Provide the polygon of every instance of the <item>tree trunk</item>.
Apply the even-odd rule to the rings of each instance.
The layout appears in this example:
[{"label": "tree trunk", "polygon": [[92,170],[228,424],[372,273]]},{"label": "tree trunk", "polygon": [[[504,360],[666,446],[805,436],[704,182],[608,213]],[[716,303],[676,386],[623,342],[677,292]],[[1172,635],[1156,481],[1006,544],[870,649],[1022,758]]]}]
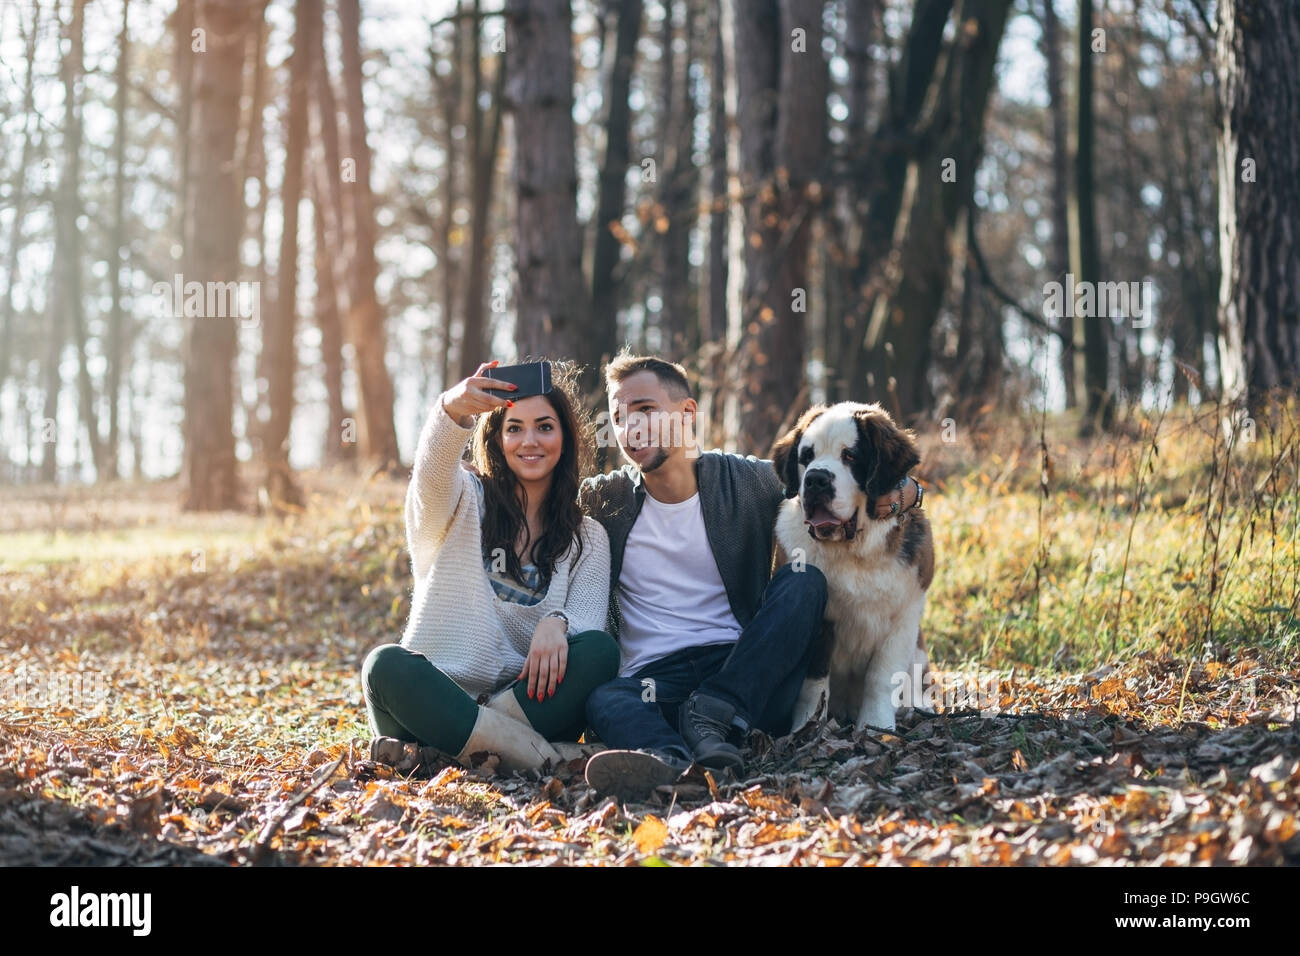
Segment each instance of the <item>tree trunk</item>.
[{"label": "tree trunk", "polygon": [[1011,4],[1010,0],[960,0],[955,18],[962,28],[946,51],[927,102],[922,144],[908,167],[886,280],[886,293],[876,300],[866,335],[868,382],[866,396],[882,402],[896,414],[910,416],[933,407],[927,376],[931,357],[930,340],[950,279],[954,231],[961,213],[971,205],[975,174],[981,160],[984,117],[993,82],[998,49]]},{"label": "tree trunk", "polygon": [[710,400],[710,414],[704,422],[720,417],[721,425],[712,426],[725,447],[733,451],[740,447],[741,411],[748,385],[738,364],[739,347],[747,332],[751,311],[747,295],[752,277],[751,261],[755,242],[761,239],[753,233],[759,221],[757,205],[760,184],[773,168],[771,142],[774,132],[779,63],[780,15],[776,0],[763,0],[756,4],[743,4],[738,0],[721,0],[720,21],[725,63],[725,93],[728,122],[727,150],[728,192],[742,207],[732,211],[727,238],[728,273],[726,301],[727,329],[726,367],[716,380],[716,393]]},{"label": "tree trunk", "polygon": [[[1118,181],[1112,188],[1121,189],[1123,209],[1140,209],[1143,205],[1141,192],[1146,173],[1136,167],[1140,148],[1132,137],[1135,121],[1132,106],[1137,96],[1132,80],[1139,68],[1138,59],[1123,52],[1119,64],[1122,70],[1111,80],[1112,98],[1106,105],[1106,114],[1117,117],[1119,134]],[[1108,330],[1118,342],[1119,372],[1116,399],[1131,407],[1140,406],[1144,381],[1158,381],[1158,374],[1148,375],[1141,347],[1142,332],[1136,324],[1131,309],[1117,324],[1111,316],[1107,318]],[[1146,250],[1130,245],[1121,250],[1117,250],[1111,268],[1122,277],[1132,277],[1135,281],[1148,273],[1151,263]],[[1165,245],[1170,241],[1166,232]],[[1148,309],[1153,303],[1144,303]]]},{"label": "tree trunk", "polygon": [[115,113],[116,121],[114,155],[113,220],[110,248],[109,265],[110,310],[107,353],[106,391],[109,419],[107,441],[104,458],[105,469],[104,478],[110,479],[118,477],[119,433],[119,412],[124,354],[124,316],[121,299],[121,280],[122,258],[125,245],[125,220],[124,216],[126,187],[125,162],[129,40],[129,0],[123,0],[118,59],[115,71]]},{"label": "tree trunk", "polygon": [[[1159,103],[1153,102],[1149,108],[1162,126],[1158,134],[1164,166],[1161,188],[1164,195],[1180,197],[1173,221],[1170,248],[1178,254],[1178,281],[1185,312],[1170,317],[1173,356],[1189,366],[1191,377],[1180,368],[1174,372],[1174,396],[1176,401],[1190,401],[1190,389],[1194,381],[1200,402],[1207,400],[1208,376],[1206,349],[1207,339],[1214,341],[1219,283],[1219,256],[1211,241],[1205,242],[1205,221],[1217,218],[1217,208],[1211,203],[1208,209],[1202,201],[1202,164],[1197,161],[1198,152],[1207,148],[1189,123],[1183,121],[1181,116],[1168,117]],[[1177,69],[1165,47],[1161,46],[1164,69]],[[1203,91],[1200,106],[1207,110],[1214,108],[1211,96]],[[1217,140],[1208,147],[1217,152]]]},{"label": "tree trunk", "polygon": [[258,154],[263,150],[263,113],[265,105],[265,12],[270,0],[261,0],[259,7],[260,15],[256,19],[247,41],[250,49],[247,55],[253,69],[249,85],[250,107],[239,137],[236,150],[236,166],[242,201],[247,179],[254,175]]},{"label": "tree trunk", "polygon": [[654,237],[651,255],[661,306],[657,314],[647,311],[644,329],[655,328],[659,334],[657,353],[676,362],[680,356],[675,352],[684,337],[685,323],[680,311],[669,307],[669,282],[679,277],[668,275],[670,254],[666,248],[671,222],[671,182],[670,153],[675,147],[676,112],[680,105],[674,91],[678,77],[675,44],[674,8],[678,5],[672,0],[664,0],[659,40],[659,108],[654,160],[657,172],[650,226]]},{"label": "tree trunk", "polygon": [[313,250],[316,282],[314,316],[321,333],[321,349],[328,408],[328,423],[323,446],[323,462],[328,465],[336,464],[347,459],[354,445],[345,441],[345,419],[347,415],[343,399],[342,327],[339,312],[329,244],[326,236],[324,207],[329,200],[322,199],[320,178],[316,177],[312,188],[314,239]]},{"label": "tree trunk", "polygon": [[196,4],[202,0],[178,0],[174,17],[173,62],[179,86],[179,103],[177,117],[179,168],[179,197],[178,238],[182,249],[189,235],[189,203],[192,156],[193,104],[196,67],[196,57],[192,49],[192,33],[196,23]]},{"label": "tree trunk", "polygon": [[[1198,186],[1184,178],[1184,161],[1190,159],[1190,152],[1181,157],[1175,156],[1175,146],[1179,141],[1177,130],[1171,127],[1185,125],[1178,116],[1169,125],[1158,104],[1153,102],[1147,107],[1156,118],[1160,165],[1159,187],[1163,196],[1172,197],[1167,244],[1169,251],[1179,257],[1176,271],[1177,293],[1185,307],[1172,315],[1162,309],[1162,332],[1169,337],[1173,359],[1190,367],[1199,384],[1198,391],[1204,390],[1204,375],[1200,355],[1204,347],[1204,333],[1201,329],[1201,299],[1209,287],[1204,286],[1200,267],[1190,267],[1193,262],[1186,209],[1194,200],[1192,193]],[[1175,402],[1188,402],[1192,383],[1181,368],[1175,368],[1172,374],[1172,397]],[[1193,220],[1192,231],[1198,229]]]},{"label": "tree trunk", "polygon": [[[50,319],[49,340],[45,358],[43,403],[41,427],[38,432],[42,446],[40,477],[43,482],[52,483],[57,481],[59,433],[58,423],[59,401],[62,388],[61,359],[66,337],[64,314],[64,302],[65,292],[56,237],[55,257],[50,274],[49,315]],[[52,216],[57,228],[61,218],[58,195],[56,191]],[[58,6],[55,7],[55,22],[59,22]]]},{"label": "tree trunk", "polygon": [[726,84],[726,59],[724,55],[720,2],[711,5],[712,15],[710,21],[714,34],[710,73],[710,184],[711,204],[709,234],[708,308],[706,324],[701,334],[705,342],[723,344],[727,328],[727,289],[728,275],[727,238],[730,216],[730,198],[728,194]]},{"label": "tree trunk", "polygon": [[23,140],[11,198],[13,210],[5,262],[5,291],[0,300],[0,393],[8,379],[14,318],[14,303],[13,298],[19,253],[23,244],[23,230],[28,202],[26,175],[33,158],[33,139],[30,126],[35,116],[35,76],[34,63],[40,26],[40,4],[35,2],[32,7],[32,20],[30,28],[23,34],[26,69],[23,88],[22,113],[24,117]]},{"label": "tree trunk", "polygon": [[56,220],[56,260],[62,270],[64,289],[61,301],[76,345],[78,362],[77,378],[79,415],[86,432],[88,445],[97,480],[102,479],[107,469],[104,454],[105,449],[99,430],[95,391],[89,370],[88,339],[82,289],[81,234],[77,221],[82,213],[80,194],[81,164],[80,152],[83,136],[81,108],[78,85],[83,69],[85,0],[74,0],[69,52],[61,64],[65,97],[64,160],[58,192],[58,206]]},{"label": "tree trunk", "polygon": [[917,0],[901,56],[890,77],[888,105],[873,135],[850,154],[849,180],[864,183],[865,197],[854,203],[853,238],[845,253],[851,282],[844,315],[845,339],[838,375],[841,393],[861,398],[862,369],[866,361],[866,328],[881,288],[886,257],[896,232],[909,162],[919,153],[922,111],[943,49],[944,32],[954,0]]},{"label": "tree trunk", "polygon": [[[848,248],[861,215],[859,204],[864,205],[860,180],[846,175],[837,190],[833,212],[826,220],[828,241],[824,251],[825,269],[824,293],[827,307],[827,318],[822,327],[822,358],[825,368],[825,399],[829,404],[857,394],[857,386],[848,381],[845,374],[850,359],[846,351],[861,334],[852,335],[853,327],[861,328],[844,306],[856,300],[857,296],[847,294],[846,282],[855,264]],[[849,165],[858,163],[871,149],[868,116],[873,61],[870,55],[870,46],[876,32],[877,0],[854,0],[844,4],[844,41],[842,54],[848,70],[843,93],[848,114],[843,125],[844,139],[842,154]]]},{"label": "tree trunk", "polygon": [[326,57],[322,31],[313,61],[312,104],[321,162],[316,168],[313,178],[314,186],[320,188],[328,257],[336,287],[336,298],[342,294],[343,279],[347,273],[342,263],[345,243],[345,225],[346,219],[341,176],[341,158],[336,99]]},{"label": "tree trunk", "polygon": [[867,131],[867,116],[870,100],[872,59],[870,52],[870,45],[875,33],[878,0],[847,0],[844,11],[845,23],[845,41],[843,53],[848,72],[846,82],[845,104],[848,112],[849,139],[860,141]]},{"label": "tree trunk", "polygon": [[[188,181],[184,267],[186,281],[236,282],[240,274],[239,243],[242,208],[233,158],[240,119],[239,102],[245,44],[251,10],[240,4],[203,0],[200,19],[207,31],[205,53],[191,53],[187,33],[181,59],[194,58],[193,131],[196,138],[195,168]],[[236,351],[236,317],[182,318],[187,327],[183,479],[183,507],[189,510],[220,510],[238,507],[239,491],[232,421],[233,397],[232,365]]]},{"label": "tree trunk", "polygon": [[507,55],[511,61],[508,88],[515,133],[513,168],[516,191],[518,280],[515,336],[519,359],[580,355],[582,343],[592,335],[590,298],[581,270],[582,238],[576,212],[577,179],[572,108],[573,75],[571,13],[568,0],[507,0]]},{"label": "tree trunk", "polygon": [[764,454],[797,399],[804,381],[804,345],[809,288],[808,253],[811,223],[821,199],[820,174],[825,153],[827,68],[821,49],[822,21],[820,0],[783,0],[779,3],[756,5],[737,21],[738,44],[736,53],[741,109],[742,184],[755,191],[747,206],[743,330],[736,361],[738,392],[738,445],[745,452]]},{"label": "tree trunk", "polygon": [[57,465],[59,439],[58,422],[59,399],[62,387],[61,358],[66,336],[62,315],[62,284],[60,272],[56,265],[51,271],[49,301],[50,328],[44,367],[44,391],[41,426],[38,432],[42,447],[40,480],[47,483],[57,482]]},{"label": "tree trunk", "polygon": [[486,319],[485,291],[492,232],[489,220],[494,191],[496,163],[504,108],[508,58],[504,55],[497,58],[490,110],[486,119],[478,104],[483,82],[480,57],[478,24],[482,14],[480,0],[475,0],[474,38],[471,50],[473,85],[473,109],[471,113],[471,147],[473,158],[471,178],[471,244],[457,378],[467,378],[487,356],[489,334]]},{"label": "tree trunk", "polygon": [[1257,413],[1272,390],[1295,391],[1300,384],[1300,238],[1296,231],[1300,218],[1300,80],[1294,65],[1300,56],[1300,7],[1290,0],[1219,0],[1217,30],[1217,68],[1223,108],[1219,140],[1220,284],[1220,362],[1225,400],[1244,400]]},{"label": "tree trunk", "polygon": [[[1043,30],[1042,47],[1047,66],[1047,81],[1052,138],[1051,220],[1052,224],[1052,238],[1049,268],[1055,281],[1063,282],[1070,267],[1068,107],[1065,96],[1060,23],[1055,10],[1055,0],[1043,0]],[[1076,355],[1073,346],[1072,320],[1063,315],[1056,319],[1057,327],[1063,332],[1060,362],[1066,409],[1077,407],[1075,368]]]},{"label": "tree trunk", "polygon": [[868,181],[875,184],[870,194],[863,241],[865,251],[860,268],[868,268],[890,248],[902,200],[904,182],[917,145],[918,125],[944,49],[943,38],[955,0],[917,0],[901,58],[891,81],[888,108],[873,138],[874,152],[865,159],[873,173]]},{"label": "tree trunk", "polygon": [[[1077,83],[1075,191],[1074,200],[1074,234],[1072,268],[1076,283],[1087,282],[1095,289],[1101,273],[1099,236],[1097,232],[1094,169],[1095,126],[1093,104],[1093,65],[1092,58],[1093,0],[1079,0],[1078,79]],[[1098,315],[1099,308],[1092,308],[1091,315],[1082,317],[1084,337],[1084,374],[1086,401],[1080,432],[1084,436],[1094,434],[1097,428],[1108,430],[1112,427],[1114,405],[1109,383],[1109,347],[1106,327],[1110,318]]]},{"label": "tree trunk", "polygon": [[689,244],[696,217],[700,176],[692,156],[696,112],[690,77],[691,64],[698,58],[699,45],[696,33],[699,20],[696,10],[697,0],[685,0],[685,51],[680,60],[672,59],[672,105],[669,111],[670,122],[666,126],[666,151],[663,171],[663,204],[667,227],[662,243],[663,333],[663,354],[675,362],[699,348],[701,323],[690,279]]},{"label": "tree trunk", "polygon": [[268,401],[270,416],[264,431],[263,456],[266,472],[264,485],[271,507],[302,507],[304,498],[294,479],[289,462],[289,443],[294,405],[294,383],[297,365],[295,345],[299,240],[299,209],[303,195],[303,168],[308,126],[308,101],[313,55],[319,44],[317,35],[322,23],[322,0],[296,0],[293,51],[289,61],[290,72],[285,161],[281,190],[282,225],[278,261],[276,305],[263,325],[263,343],[268,381]]},{"label": "tree trunk", "polygon": [[[462,122],[466,109],[478,110],[477,102],[466,103],[461,65],[468,54],[478,66],[477,24],[463,19],[456,23],[453,35],[451,58],[455,67],[442,87],[445,163],[442,177],[442,219],[439,230],[439,266],[442,282],[442,331],[437,370],[439,389],[446,389],[450,384],[448,380],[453,321],[457,314],[461,275],[460,252],[466,245],[461,242],[456,254],[457,262],[453,264],[453,238],[458,229],[455,219],[455,210],[462,192],[460,181],[463,163],[458,142],[453,133],[455,127]],[[462,12],[458,2],[458,12]]]},{"label": "tree trunk", "polygon": [[315,316],[322,333],[322,348],[329,413],[329,424],[324,445],[324,461],[328,464],[355,461],[357,446],[355,438],[345,435],[345,421],[353,417],[344,400],[342,347],[344,340],[341,299],[346,280],[346,271],[343,260],[344,242],[344,208],[341,181],[341,162],[336,102],[324,46],[324,28],[317,32],[317,44],[312,60],[311,102],[315,119],[315,137],[320,147],[311,177],[315,241],[314,260],[316,276]]},{"label": "tree trunk", "polygon": [[[269,193],[267,182],[264,111],[267,99],[267,82],[266,50],[269,26],[264,18],[269,1],[261,6],[254,20],[252,96],[243,163],[239,169],[241,206],[247,178],[253,178],[257,185],[257,200],[253,210],[251,231],[257,245],[256,280],[263,289],[268,281],[266,227]],[[337,185],[338,171],[335,165],[333,180]],[[247,217],[241,217],[241,226]]]},{"label": "tree trunk", "polygon": [[[240,205],[240,240],[241,246],[246,233],[251,233],[257,249],[257,262],[252,274],[260,293],[266,293],[265,306],[262,311],[266,315],[273,306],[268,289],[267,246],[265,227],[268,198],[267,193],[264,116],[267,82],[266,78],[265,53],[268,30],[265,15],[268,2],[263,1],[250,26],[248,42],[253,67],[251,81],[251,101],[246,123],[236,151],[237,188]],[[243,401],[245,435],[254,449],[254,455],[260,459],[263,442],[259,410],[265,405],[267,376],[264,355],[260,348],[254,361],[252,401]],[[247,181],[251,178],[256,182],[256,202],[250,211],[247,207],[246,198]],[[236,394],[242,401],[243,391],[236,387]],[[241,268],[248,270],[248,265],[241,259]]]},{"label": "tree trunk", "polygon": [[[437,146],[442,152],[441,168],[437,176],[438,216],[422,213],[430,228],[440,290],[438,341],[433,359],[433,375],[424,375],[425,388],[436,382],[438,391],[447,387],[454,325],[458,316],[465,243],[455,215],[463,191],[462,180],[472,163],[463,160],[461,142],[453,133],[459,125],[469,130],[468,115],[476,107],[464,79],[467,68],[473,70],[477,65],[477,49],[472,60],[466,57],[466,47],[474,43],[477,27],[461,0],[457,0],[451,34],[450,49],[445,55],[440,36],[443,24],[435,21],[430,28],[428,71],[437,119],[432,128]],[[445,61],[452,65],[445,77],[439,71]],[[433,345],[422,345],[421,357]]]},{"label": "tree trunk", "polygon": [[126,388],[127,394],[126,405],[128,412],[127,440],[131,453],[132,464],[130,477],[133,482],[139,482],[144,478],[143,463],[143,439],[141,427],[142,418],[136,398],[136,390],[129,376],[126,381]]},{"label": "tree trunk", "polygon": [[984,405],[997,399],[1000,392],[1004,353],[1002,308],[989,309],[981,293],[982,277],[969,247],[975,242],[979,211],[975,203],[971,201],[958,229],[958,236],[964,231],[961,253],[956,261],[965,262],[962,270],[960,318],[956,356],[957,367],[952,374],[955,402],[946,414],[960,421],[970,421]]},{"label": "tree trunk", "polygon": [[370,158],[364,112],[363,81],[359,36],[360,16],[359,0],[339,0],[344,84],[351,159],[355,161],[356,182],[347,184],[351,199],[352,227],[351,286],[347,332],[354,349],[359,390],[358,427],[362,456],[378,470],[393,470],[400,465],[393,413],[394,389],[386,364],[386,331],[375,288],[376,277],[374,204],[370,184]]},{"label": "tree trunk", "polygon": [[589,349],[581,354],[587,368],[582,385],[585,392],[592,393],[600,387],[600,366],[612,356],[617,347],[618,284],[615,275],[622,245],[617,231],[625,206],[626,178],[629,165],[629,93],[643,11],[643,0],[629,0],[618,6],[613,58],[607,90],[605,123],[605,151],[600,170],[592,267],[592,334]]}]

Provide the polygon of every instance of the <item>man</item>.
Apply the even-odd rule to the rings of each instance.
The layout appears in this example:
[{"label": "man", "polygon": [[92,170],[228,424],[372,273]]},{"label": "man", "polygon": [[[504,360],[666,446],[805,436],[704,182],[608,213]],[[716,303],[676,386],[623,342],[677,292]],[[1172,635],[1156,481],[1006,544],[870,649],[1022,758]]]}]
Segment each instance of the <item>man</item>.
[{"label": "man", "polygon": [[[587,782],[597,790],[631,800],[677,778],[693,763],[739,774],[744,763],[737,743],[752,726],[776,735],[788,733],[793,708],[827,604],[825,578],[816,566],[784,564],[770,579],[774,520],[784,494],[771,462],[757,457],[695,450],[694,425],[698,407],[682,367],[653,357],[622,354],[606,367],[606,381],[613,434],[629,463],[617,471],[587,479],[579,492],[584,511],[602,523],[609,535],[611,552],[610,632],[620,641],[620,676],[594,690],[587,702],[588,723],[611,749],[593,756],[586,767]],[[915,503],[917,491],[910,482],[897,499],[905,510]],[[890,499],[879,503],[881,517],[889,514]]]}]

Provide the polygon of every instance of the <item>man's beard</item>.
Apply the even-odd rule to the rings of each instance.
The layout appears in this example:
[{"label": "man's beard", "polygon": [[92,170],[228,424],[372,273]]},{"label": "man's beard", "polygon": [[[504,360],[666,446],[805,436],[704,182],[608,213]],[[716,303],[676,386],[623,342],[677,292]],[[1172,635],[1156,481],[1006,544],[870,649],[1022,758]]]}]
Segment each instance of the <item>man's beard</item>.
[{"label": "man's beard", "polygon": [[662,448],[658,448],[654,457],[644,464],[640,465],[640,470],[643,475],[654,471],[666,462],[668,458],[667,452]]}]

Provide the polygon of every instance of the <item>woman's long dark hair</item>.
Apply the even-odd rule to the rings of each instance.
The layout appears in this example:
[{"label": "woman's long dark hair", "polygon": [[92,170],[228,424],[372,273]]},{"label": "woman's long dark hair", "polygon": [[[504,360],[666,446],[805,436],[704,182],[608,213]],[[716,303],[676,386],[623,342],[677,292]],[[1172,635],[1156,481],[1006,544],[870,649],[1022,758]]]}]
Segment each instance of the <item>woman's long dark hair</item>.
[{"label": "woman's long dark hair", "polygon": [[[561,456],[554,470],[548,495],[540,510],[544,529],[536,541],[526,540],[524,551],[540,571],[539,590],[544,593],[549,587],[555,564],[573,548],[572,560],[576,562],[582,553],[581,523],[582,513],[577,500],[580,478],[591,469],[593,428],[577,396],[575,368],[567,363],[552,363],[552,390],[542,396],[549,402],[559,421],[563,438]],[[508,408],[500,407],[477,417],[471,444],[472,459],[482,481],[485,495],[482,546],[484,558],[504,553],[507,573],[524,587],[522,563],[514,548],[521,533],[528,539],[526,512],[519,499],[526,494],[505,460],[500,438]]]}]

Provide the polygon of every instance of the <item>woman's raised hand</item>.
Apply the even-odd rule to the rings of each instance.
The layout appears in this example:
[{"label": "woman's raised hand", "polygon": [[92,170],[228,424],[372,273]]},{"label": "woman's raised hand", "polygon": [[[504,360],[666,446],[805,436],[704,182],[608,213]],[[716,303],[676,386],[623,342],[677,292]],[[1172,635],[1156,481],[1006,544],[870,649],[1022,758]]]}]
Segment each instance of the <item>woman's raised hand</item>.
[{"label": "woman's raised hand", "polygon": [[472,416],[511,404],[509,400],[496,394],[497,390],[513,391],[517,386],[484,376],[483,371],[499,364],[497,359],[480,365],[475,374],[456,384],[442,394],[441,403],[448,414],[463,427],[469,427],[472,423]]}]

